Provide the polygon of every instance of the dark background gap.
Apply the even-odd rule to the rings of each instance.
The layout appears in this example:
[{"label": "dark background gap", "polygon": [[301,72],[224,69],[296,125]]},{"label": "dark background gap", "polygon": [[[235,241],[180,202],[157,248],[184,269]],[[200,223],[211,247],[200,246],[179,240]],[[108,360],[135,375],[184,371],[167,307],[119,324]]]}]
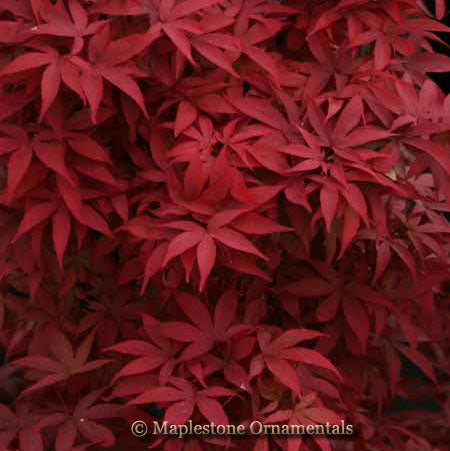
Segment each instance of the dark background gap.
[{"label": "dark background gap", "polygon": [[[439,406],[433,398],[431,397],[417,401],[413,401],[407,398],[401,396],[397,396],[386,410],[386,412],[395,413],[404,412],[410,410],[425,410],[435,412],[439,412]],[[402,375],[412,381],[419,380],[428,381],[428,379],[418,367],[407,359],[403,359],[402,364]],[[450,92],[450,80],[449,73],[430,73],[429,76],[442,90],[447,96]],[[450,56],[450,33],[434,33],[441,39],[446,42],[449,47],[435,41],[431,41],[434,52],[442,53]],[[450,27],[450,1],[446,0],[446,15],[440,22]],[[424,2],[431,13],[434,14],[435,10],[434,6],[435,4],[434,0],[424,0]],[[450,221],[450,215],[445,215]]]},{"label": "dark background gap", "polygon": [[[439,86],[447,96],[450,92],[450,80],[449,73],[431,73],[429,75],[432,80],[439,85]],[[449,48],[440,43],[435,41],[431,41],[431,45],[435,51],[443,54],[450,55]],[[448,0],[446,2],[446,13],[445,17],[440,22],[450,27],[450,1]],[[450,46],[450,33],[435,33],[438,37],[444,41]],[[435,10],[434,6],[436,1],[432,0],[424,0],[424,2],[431,13],[434,14]]]}]

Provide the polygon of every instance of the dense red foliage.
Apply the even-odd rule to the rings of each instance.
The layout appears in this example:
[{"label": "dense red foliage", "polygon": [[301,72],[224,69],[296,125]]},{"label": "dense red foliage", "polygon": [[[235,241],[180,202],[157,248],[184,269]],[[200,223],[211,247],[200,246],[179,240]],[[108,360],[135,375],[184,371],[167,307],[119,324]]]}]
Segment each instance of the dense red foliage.
[{"label": "dense red foliage", "polygon": [[[448,312],[450,229],[445,213],[450,211],[450,101],[426,73],[450,71],[450,57],[433,53],[430,41],[448,28],[436,21],[445,15],[444,1],[436,1],[433,16],[420,1],[404,0],[279,1],[269,0],[0,0],[0,275],[0,338],[4,356],[0,372],[0,449],[25,451],[102,449],[139,450],[151,446],[165,451],[234,449],[261,451],[445,451],[450,416]],[[253,420],[301,424],[347,421],[359,428],[356,436],[346,440],[326,437],[171,438],[133,438],[129,426],[136,418],[149,422],[163,416],[171,423],[195,422],[247,424]],[[435,411],[410,410],[399,413],[388,407],[400,397],[421,402],[434,398]],[[412,378],[403,368],[410,361],[427,377]]]}]

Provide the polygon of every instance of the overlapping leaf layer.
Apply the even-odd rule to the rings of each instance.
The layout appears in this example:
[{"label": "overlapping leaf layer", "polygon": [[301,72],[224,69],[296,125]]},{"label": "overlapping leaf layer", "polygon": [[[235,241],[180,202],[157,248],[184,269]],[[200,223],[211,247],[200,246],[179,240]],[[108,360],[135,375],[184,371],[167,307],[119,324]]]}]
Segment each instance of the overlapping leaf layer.
[{"label": "overlapping leaf layer", "polygon": [[[0,342],[3,355],[0,370],[0,449],[27,451],[135,450],[192,451],[234,449],[254,451],[443,451],[450,441],[449,354],[450,100],[426,74],[450,71],[450,57],[433,52],[431,42],[450,29],[438,22],[446,15],[444,0],[436,0],[433,11],[417,0],[0,0]],[[164,437],[133,438],[129,426],[136,420],[247,425],[253,421],[310,425],[344,421],[355,426],[358,434],[345,440],[328,437],[191,437],[184,440]],[[414,407],[399,414],[390,407],[403,397],[413,401],[433,400],[433,412]],[[404,370],[408,364],[419,370],[416,379]]]}]

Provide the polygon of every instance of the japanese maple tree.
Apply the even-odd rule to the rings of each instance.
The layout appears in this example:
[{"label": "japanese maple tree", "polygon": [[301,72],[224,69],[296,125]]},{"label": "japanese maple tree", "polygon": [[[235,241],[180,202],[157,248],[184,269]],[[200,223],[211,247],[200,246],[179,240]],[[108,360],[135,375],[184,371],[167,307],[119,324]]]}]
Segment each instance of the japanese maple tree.
[{"label": "japanese maple tree", "polygon": [[[450,343],[449,339],[450,243],[450,97],[432,78],[450,71],[450,57],[434,49],[445,46],[447,7],[441,0],[0,0],[0,451],[140,450],[187,451],[238,449],[260,451],[444,451],[450,442]],[[354,436],[248,436],[134,437],[129,426],[135,421],[184,423],[317,425],[344,421],[356,428]]]}]

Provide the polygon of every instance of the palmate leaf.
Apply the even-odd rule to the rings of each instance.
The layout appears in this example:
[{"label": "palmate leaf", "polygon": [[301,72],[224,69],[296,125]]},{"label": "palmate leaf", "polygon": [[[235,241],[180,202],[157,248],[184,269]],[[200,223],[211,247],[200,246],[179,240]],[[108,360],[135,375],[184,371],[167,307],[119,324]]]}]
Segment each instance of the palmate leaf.
[{"label": "palmate leaf", "polygon": [[210,421],[225,425],[228,424],[228,418],[220,403],[213,398],[217,397],[234,396],[234,391],[218,386],[210,387],[197,392],[192,384],[182,379],[173,377],[170,380],[172,387],[168,386],[164,387],[157,387],[145,392],[130,402],[130,404],[139,404],[153,402],[172,402],[171,406],[167,409],[164,418],[169,424],[173,424],[180,425],[186,423],[191,416],[196,406],[204,417]]},{"label": "palmate leaf", "polygon": [[269,332],[261,331],[258,335],[258,342],[262,353],[254,358],[252,362],[252,369],[250,373],[251,378],[261,373],[263,365],[267,365],[268,369],[284,384],[290,388],[297,396],[302,392],[299,377],[292,363],[296,362],[313,365],[332,371],[338,378],[342,378],[337,370],[329,361],[316,351],[301,347],[294,347],[300,342],[313,339],[322,336],[321,332],[303,329],[291,329],[273,340]]},{"label": "palmate leaf", "polygon": [[105,359],[101,359],[93,361],[88,361],[88,359],[94,339],[95,331],[89,334],[74,353],[70,342],[62,333],[53,328],[48,335],[53,357],[42,356],[38,355],[34,356],[29,356],[17,359],[14,363],[23,367],[35,369],[48,374],[43,376],[39,381],[32,385],[22,392],[22,396],[66,380],[73,375],[95,370],[111,362]]},{"label": "palmate leaf", "polygon": [[98,21],[88,24],[88,15],[82,6],[75,0],[71,0],[68,5],[70,14],[62,3],[58,2],[54,4],[44,1],[41,4],[40,14],[46,23],[40,24],[32,29],[33,33],[40,34],[45,34],[57,36],[73,37],[74,41],[71,52],[73,54],[79,53],[82,49],[83,45],[83,36],[87,36],[93,34],[108,22],[106,20]]},{"label": "palmate leaf", "polygon": [[152,29],[147,33],[131,35],[117,40],[110,40],[110,30],[108,23],[91,40],[89,46],[89,62],[77,56],[69,56],[70,61],[81,70],[80,84],[91,108],[91,120],[96,123],[98,110],[104,93],[103,78],[133,99],[141,109],[144,115],[148,117],[142,93],[131,75],[138,70],[131,64],[122,64],[141,52],[159,37],[160,31],[157,27]]},{"label": "palmate leaf", "polygon": [[[145,272],[145,281],[160,268],[166,266],[173,258],[184,255],[192,249],[195,249],[195,256],[201,276],[200,291],[202,291],[214,265],[217,254],[217,247],[225,246],[238,251],[256,256],[264,260],[268,259],[244,235],[236,230],[242,230],[249,234],[265,234],[291,230],[287,227],[284,227],[261,216],[251,214],[239,209],[226,211],[217,214],[212,217],[206,230],[195,222],[181,221],[163,224],[165,227],[182,230],[182,232],[178,234],[167,244],[162,243],[154,249],[149,258]],[[229,224],[234,225],[235,230],[227,226]],[[145,290],[145,283],[141,290]],[[236,218],[236,222],[232,222]]]},{"label": "palmate leaf", "polygon": [[228,291],[222,295],[217,304],[214,311],[214,319],[212,319],[208,311],[200,300],[186,293],[180,292],[176,294],[177,303],[185,314],[195,325],[178,321],[171,321],[161,324],[159,328],[162,334],[177,341],[191,343],[188,347],[184,349],[179,358],[182,362],[205,354],[218,342],[228,342],[237,335],[241,335],[250,329],[250,326],[241,325],[234,327],[232,325],[236,311],[237,305],[237,300],[236,293],[232,291]]}]

